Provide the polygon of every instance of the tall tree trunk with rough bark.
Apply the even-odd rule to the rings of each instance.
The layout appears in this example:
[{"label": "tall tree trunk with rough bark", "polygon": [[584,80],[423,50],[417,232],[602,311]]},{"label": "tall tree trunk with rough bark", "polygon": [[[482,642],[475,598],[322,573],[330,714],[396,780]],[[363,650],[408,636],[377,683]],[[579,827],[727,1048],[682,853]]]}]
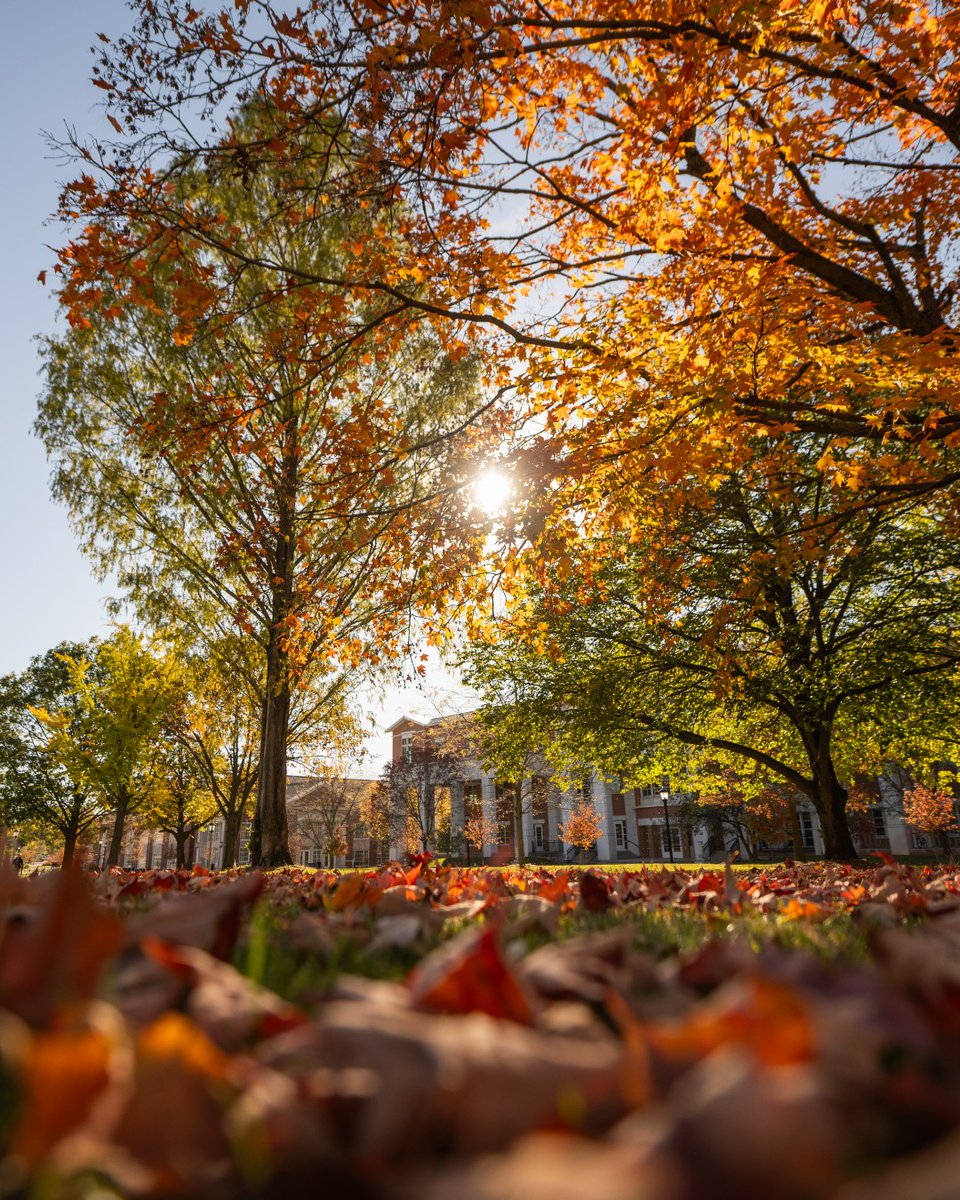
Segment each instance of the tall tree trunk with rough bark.
[{"label": "tall tree trunk with rough bark", "polygon": [[130,803],[130,796],[127,788],[122,786],[114,798],[115,812],[114,823],[108,855],[107,866],[113,866],[118,865],[122,847],[125,823]]},{"label": "tall tree trunk with rough bark", "polygon": [[809,725],[803,735],[813,775],[810,796],[819,817],[826,858],[841,861],[855,861],[858,856],[849,828],[846,815],[848,792],[838,778],[832,756],[832,726],[828,720]]},{"label": "tall tree trunk with rough bark", "polygon": [[289,848],[286,803],[287,745],[291,699],[291,666],[286,644],[294,591],[295,553],[295,529],[298,459],[298,433],[295,413],[288,411],[284,436],[274,552],[271,626],[269,630],[262,716],[255,831],[256,856],[253,860],[256,867],[269,868],[293,864]]}]

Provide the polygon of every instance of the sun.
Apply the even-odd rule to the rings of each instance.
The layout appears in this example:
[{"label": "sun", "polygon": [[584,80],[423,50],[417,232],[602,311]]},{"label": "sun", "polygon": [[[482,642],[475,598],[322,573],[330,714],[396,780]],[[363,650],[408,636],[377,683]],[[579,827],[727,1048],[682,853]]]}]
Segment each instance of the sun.
[{"label": "sun", "polygon": [[479,475],[474,481],[471,488],[474,503],[489,516],[496,516],[507,506],[513,491],[512,481],[504,472],[494,468],[489,468]]}]

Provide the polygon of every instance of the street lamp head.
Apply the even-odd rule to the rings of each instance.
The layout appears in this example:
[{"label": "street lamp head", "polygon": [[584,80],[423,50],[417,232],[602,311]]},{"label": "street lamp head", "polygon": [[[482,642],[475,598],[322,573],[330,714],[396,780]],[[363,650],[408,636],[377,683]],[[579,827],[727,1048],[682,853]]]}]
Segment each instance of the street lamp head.
[{"label": "street lamp head", "polygon": [[660,799],[664,804],[668,800],[670,795],[669,791],[666,787],[662,787],[660,791]]}]

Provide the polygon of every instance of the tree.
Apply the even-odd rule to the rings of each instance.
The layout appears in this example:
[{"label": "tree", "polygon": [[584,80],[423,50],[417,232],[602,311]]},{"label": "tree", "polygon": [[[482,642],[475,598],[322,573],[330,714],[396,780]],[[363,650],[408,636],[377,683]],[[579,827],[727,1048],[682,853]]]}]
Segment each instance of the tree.
[{"label": "tree", "polygon": [[[140,812],[140,823],[146,828],[166,833],[173,837],[176,848],[176,869],[182,869],[187,863],[187,843],[217,814],[217,805],[205,785],[206,781],[198,770],[197,762],[183,742],[171,736],[169,731],[164,731],[155,746],[160,772],[158,785],[147,806]],[[231,853],[225,844],[224,858],[231,858],[229,865],[233,865]]]},{"label": "tree", "polygon": [[[501,642],[480,654],[477,684],[485,671],[496,681],[501,670],[523,671],[529,711],[553,757],[566,755],[643,781],[668,775],[695,793],[729,770],[737,774],[740,789],[762,789],[774,780],[809,798],[819,815],[827,856],[844,859],[856,855],[846,820],[849,783],[859,774],[880,771],[910,736],[912,711],[950,712],[957,697],[959,603],[956,544],[927,506],[917,501],[858,509],[839,498],[816,468],[823,443],[800,434],[780,439],[776,463],[765,445],[758,459],[735,472],[717,472],[664,499],[660,519],[619,542],[584,540],[576,561],[569,556],[562,579],[547,571],[514,607]],[[673,562],[666,575],[650,575],[649,561],[669,552]]]},{"label": "tree", "polygon": [[63,839],[63,864],[72,862],[82,836],[96,825],[104,813],[102,801],[72,754],[66,754],[57,730],[39,718],[38,712],[56,713],[66,722],[82,720],[82,704],[74,688],[69,662],[81,660],[94,651],[92,643],[63,643],[41,656],[33,658],[25,671],[0,678],[0,796],[5,824],[19,827],[23,841],[30,835]]},{"label": "tree", "polygon": [[345,778],[339,771],[328,769],[296,797],[294,805],[296,835],[301,848],[318,850],[326,857],[333,859],[346,854],[348,847],[348,835],[363,825],[363,804],[374,785],[368,781]]},{"label": "tree", "polygon": [[174,715],[168,731],[178,748],[191,758],[193,775],[200,781],[214,811],[224,822],[223,858],[219,866],[224,870],[236,865],[240,832],[244,819],[251,815],[257,780],[261,703],[256,678],[256,653],[248,639],[236,636],[213,643],[204,654],[195,654],[186,660],[187,692],[182,706]]},{"label": "tree", "polygon": [[[550,8],[504,0],[452,9],[438,0],[355,8],[336,0],[311,0],[293,16],[258,4],[256,35],[245,2],[202,15],[171,0],[141,0],[133,32],[103,50],[96,74],[122,138],[110,148],[75,146],[84,173],[65,190],[60,213],[76,230],[59,257],[71,319],[83,322],[106,290],[115,304],[146,304],[144,282],[174,244],[192,251],[179,269],[183,336],[192,336],[225,303],[233,316],[291,298],[317,310],[327,288],[371,302],[364,325],[386,336],[413,313],[431,321],[444,348],[461,353],[481,328],[503,335],[496,377],[517,387],[521,444],[512,448],[513,478],[532,503],[513,525],[507,571],[545,560],[563,574],[579,536],[642,541],[653,577],[676,570],[675,546],[648,536],[651,524],[698,475],[703,512],[712,512],[710,480],[738,471],[764,429],[773,454],[783,430],[824,438],[816,472],[850,506],[957,488],[956,227],[960,205],[957,31],[950,12],[934,5],[777,3],[758,9],[704,0]],[[358,241],[326,273],[231,227],[226,237],[214,213],[171,184],[200,152],[223,173],[250,180],[277,163],[301,184],[287,192],[276,221],[303,229],[359,203],[403,212],[403,237]],[[210,119],[240,92],[280,98],[268,137]],[[207,275],[207,253],[265,273],[256,294],[239,295]],[[348,348],[356,328],[326,321],[331,345]],[[947,502],[935,519],[956,523]]]},{"label": "tree", "polygon": [[[450,831],[450,811],[449,786],[462,778],[462,729],[460,721],[452,720],[437,728],[423,730],[414,736],[409,758],[387,763],[384,767],[372,798],[372,804],[382,814],[373,822],[386,836],[384,840],[402,844],[410,853],[438,848],[438,834]],[[443,798],[437,795],[442,790],[446,790]]]},{"label": "tree", "polygon": [[463,832],[465,845],[474,848],[482,853],[484,845],[497,843],[499,833],[498,823],[484,814],[481,810],[469,815],[465,821]]},{"label": "tree", "polygon": [[949,834],[958,830],[956,799],[952,794],[939,788],[931,787],[921,783],[917,783],[903,794],[904,817],[908,824],[920,831],[932,835],[937,835],[945,851],[950,852]]},{"label": "tree", "polygon": [[[193,210],[204,209],[221,227],[223,245],[178,244],[148,263],[130,260],[145,290],[133,298],[117,280],[67,335],[46,343],[47,387],[36,426],[56,464],[55,491],[68,505],[89,552],[102,569],[122,567],[121,581],[147,619],[233,626],[259,645],[261,712],[255,841],[260,866],[289,862],[284,792],[292,707],[301,689],[337,702],[346,679],[362,667],[371,670],[408,645],[410,608],[433,605],[438,594],[462,591],[479,543],[446,476],[471,446],[461,426],[477,405],[477,364],[445,354],[425,322],[378,326],[376,306],[326,286],[275,304],[275,279],[252,262],[240,272],[229,248],[237,237],[264,257],[292,257],[317,278],[332,273],[353,244],[403,239],[403,214],[385,203],[329,210],[321,223],[276,217],[299,185],[282,160],[248,178],[188,158],[169,165]],[[237,137],[267,136],[282,115],[265,103],[249,103],[232,115]],[[325,154],[329,135],[315,129],[305,136],[317,155]]]},{"label": "tree", "polygon": [[580,852],[580,859],[582,863],[584,855],[596,842],[603,832],[603,821],[592,804],[588,799],[580,797],[572,808],[568,820],[557,829],[561,840],[569,845],[577,847]]},{"label": "tree", "polygon": [[108,639],[93,643],[93,657],[63,655],[69,687],[69,701],[52,709],[37,707],[31,711],[49,729],[48,746],[51,754],[113,813],[113,826],[107,860],[109,866],[118,864],[127,819],[150,804],[164,785],[163,771],[156,748],[165,722],[179,699],[181,680],[176,664],[122,625]]},{"label": "tree", "polygon": [[[440,0],[378,4],[375,17],[340,0],[310,0],[292,16],[275,3],[258,4],[254,34],[249,3],[227,4],[202,14],[173,0],[140,0],[133,31],[102,50],[95,74],[122,139],[108,150],[79,145],[84,174],[65,191],[62,211],[82,227],[62,255],[71,310],[81,315],[102,278],[120,278],[135,301],[139,284],[130,259],[162,254],[172,238],[225,243],[210,214],[177,194],[156,162],[199,152],[248,179],[277,159],[300,168],[305,182],[283,210],[283,220],[316,221],[316,181],[338,198],[372,197],[383,184],[416,201],[427,218],[409,231],[420,261],[418,275],[389,269],[397,249],[360,247],[336,269],[337,285],[381,297],[385,322],[403,308],[489,324],[537,355],[536,375],[554,382],[542,399],[556,428],[592,429],[595,448],[618,429],[645,435],[659,407],[708,419],[657,424],[693,456],[706,453],[710,423],[719,419],[732,439],[744,428],[790,422],[839,438],[901,440],[913,447],[907,476],[883,474],[895,485],[923,487],[937,473],[925,459],[958,430],[954,313],[960,124],[954,100],[960,59],[952,14],[937,5],[774,3],[757,9],[698,0],[551,7],[505,0],[452,10]],[[268,139],[209,122],[216,106],[240,90],[284,100]],[[281,254],[269,258],[243,240],[229,241],[238,264],[253,260],[302,293],[330,280]],[[336,132],[322,155],[302,134],[336,121]],[[513,305],[540,284],[550,307]],[[197,270],[199,316],[210,301]]]}]

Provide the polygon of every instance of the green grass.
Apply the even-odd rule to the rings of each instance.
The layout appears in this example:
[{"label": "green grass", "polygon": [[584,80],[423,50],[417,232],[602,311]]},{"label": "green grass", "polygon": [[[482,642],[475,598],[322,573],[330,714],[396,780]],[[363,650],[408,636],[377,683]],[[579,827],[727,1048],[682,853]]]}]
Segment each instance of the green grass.
[{"label": "green grass", "polygon": [[[740,915],[703,913],[665,907],[650,910],[636,904],[600,915],[579,910],[561,915],[555,934],[535,925],[513,936],[507,923],[504,936],[514,944],[514,951],[526,954],[550,942],[566,942],[582,935],[629,928],[634,948],[658,960],[694,953],[711,940],[741,939],[756,953],[770,946],[811,953],[827,961],[856,962],[868,959],[865,931],[846,914],[837,914],[817,923],[748,911]],[[373,915],[355,914],[355,922],[338,933],[335,926],[328,927],[333,935],[329,947],[305,949],[291,937],[291,923],[297,919],[296,912],[263,901],[257,906],[233,960],[246,976],[292,1002],[308,1006],[330,990],[342,974],[387,980],[402,980],[429,951],[463,931],[464,922],[449,922],[439,931],[423,935],[413,947],[370,950],[366,947],[376,925]]]}]

